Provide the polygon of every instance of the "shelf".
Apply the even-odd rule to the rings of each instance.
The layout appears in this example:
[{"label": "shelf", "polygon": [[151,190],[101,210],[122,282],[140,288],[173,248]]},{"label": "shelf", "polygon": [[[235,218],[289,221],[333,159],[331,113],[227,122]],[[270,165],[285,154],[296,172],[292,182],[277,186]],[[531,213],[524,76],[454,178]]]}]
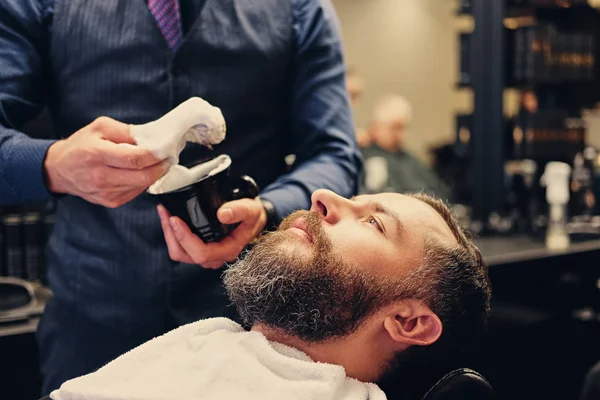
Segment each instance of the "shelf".
[{"label": "shelf", "polygon": [[581,87],[587,87],[595,82],[595,81],[571,81],[549,82],[544,82],[534,81],[523,83],[518,83],[506,84],[505,87],[520,90],[533,87],[534,88],[539,87],[546,88],[550,88],[554,87],[564,89],[564,88],[573,87],[577,89]]},{"label": "shelf", "polygon": [[506,15],[508,16],[533,14],[538,10],[560,10],[583,9],[591,11],[598,11],[598,9],[591,6],[586,2],[577,1],[576,4],[571,4],[574,2],[565,0],[564,3],[572,3],[568,5],[562,6],[557,4],[553,5],[552,4],[544,5],[511,5],[507,6]]},{"label": "shelf", "polygon": [[537,8],[530,6],[525,6],[521,7],[513,6],[511,7],[509,6],[506,11],[505,18],[503,19],[524,18],[522,17],[530,18],[530,17],[534,18],[536,13]]},{"label": "shelf", "polygon": [[476,239],[476,242],[489,266],[495,266],[504,265],[535,260],[546,259],[560,256],[593,252],[600,253],[600,240],[588,240],[577,243],[572,243],[566,250],[551,250],[547,249],[544,242],[528,236],[514,236],[512,237],[493,237]]},{"label": "shelf", "polygon": [[[524,78],[540,60],[523,57],[530,41],[537,38],[535,30],[527,31],[530,26],[542,21],[552,26],[554,32],[558,32],[552,43],[557,53],[591,53],[583,51],[589,47],[589,36],[595,37],[594,57],[599,61],[600,13],[592,12],[594,8],[583,4],[564,9],[557,7],[507,5],[508,0],[473,0],[462,4],[472,7],[472,16],[477,29],[473,30],[468,46],[459,46],[459,71],[470,75],[470,84],[463,84],[469,80],[458,74],[453,85],[455,90],[469,88],[473,95],[473,119],[471,133],[473,184],[471,204],[475,221],[487,221],[489,214],[502,208],[503,184],[504,133],[501,121],[507,104],[514,108],[518,108],[519,97],[505,95],[511,91],[522,91],[528,88],[539,89],[539,101],[541,106],[568,108],[572,111],[598,103],[600,96],[600,73],[594,64],[593,79],[589,64],[579,65],[581,71],[575,71],[575,64],[568,61],[554,61],[558,74],[537,75],[543,77],[555,76],[575,79],[538,82],[534,79],[517,82],[514,77]],[[545,252],[537,248],[532,254],[536,257]],[[457,15],[465,14],[463,10],[457,10]],[[515,31],[522,27],[526,31]]]}]

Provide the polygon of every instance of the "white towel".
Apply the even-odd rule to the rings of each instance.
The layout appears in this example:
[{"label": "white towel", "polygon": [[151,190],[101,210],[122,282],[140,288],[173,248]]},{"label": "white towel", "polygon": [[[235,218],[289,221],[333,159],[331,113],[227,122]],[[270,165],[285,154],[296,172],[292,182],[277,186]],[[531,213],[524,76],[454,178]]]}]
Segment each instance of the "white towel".
[{"label": "white towel", "polygon": [[226,318],[214,318],[186,325],[148,342],[118,358],[96,372],[67,382],[50,395],[53,400],[223,400],[233,399],[254,400],[324,400],[331,399],[366,400],[385,400],[385,395],[376,385],[362,382],[347,377],[342,366],[314,362],[303,352],[281,344],[269,341],[260,332],[246,332],[240,325]]},{"label": "white towel", "polygon": [[148,149],[160,160],[166,160],[171,166],[167,172],[155,182],[151,190],[154,194],[181,188],[194,182],[191,172],[186,167],[177,165],[179,161],[179,155],[188,142],[194,142],[210,147],[223,141],[225,137],[226,127],[225,121],[220,109],[211,105],[206,101],[198,97],[194,97],[187,100],[159,119],[142,125],[130,125],[130,134],[138,146]]},{"label": "white towel", "polygon": [[221,155],[211,160],[193,167],[189,169],[181,165],[174,165],[170,167],[169,171],[148,188],[148,193],[154,194],[158,194],[176,190],[198,181],[202,178],[214,175],[228,168],[231,164],[231,158],[227,155]]},{"label": "white towel", "polygon": [[188,141],[198,143],[209,147],[224,141],[226,128],[225,121],[220,109],[211,105],[206,101],[198,97],[194,97],[187,100],[159,119],[142,125],[130,125],[130,133],[137,145],[150,150],[160,160],[167,160],[172,165],[177,165],[179,161],[179,155]]},{"label": "white towel", "polygon": [[364,165],[365,177],[365,188],[371,192],[379,192],[384,191],[384,188],[388,182],[389,178],[388,165],[388,161],[383,157],[378,156],[374,157],[366,158]]}]

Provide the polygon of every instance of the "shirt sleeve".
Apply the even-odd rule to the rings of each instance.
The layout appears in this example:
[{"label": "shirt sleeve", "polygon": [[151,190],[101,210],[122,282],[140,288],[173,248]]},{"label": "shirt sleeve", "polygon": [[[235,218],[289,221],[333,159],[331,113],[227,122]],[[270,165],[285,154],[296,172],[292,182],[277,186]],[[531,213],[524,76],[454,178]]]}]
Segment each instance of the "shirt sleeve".
[{"label": "shirt sleeve", "polygon": [[274,204],[278,217],[282,218],[293,211],[310,208],[310,197],[313,191],[322,188],[329,189],[346,198],[356,193],[359,173],[362,167],[362,159],[355,139],[353,122],[346,85],[340,30],[333,6],[329,0],[292,0],[293,24],[295,39],[295,50],[292,68],[292,86],[289,133],[292,153],[297,157],[293,169],[265,188],[261,196]]},{"label": "shirt sleeve", "polygon": [[0,204],[18,204],[33,201],[41,201],[51,198],[44,181],[43,164],[48,148],[54,141],[31,138],[18,130],[21,126],[36,116],[41,111],[45,96],[43,73],[43,59],[41,55],[45,50],[48,35],[44,31],[45,19],[48,15],[49,9],[48,0],[2,0],[0,4]]}]

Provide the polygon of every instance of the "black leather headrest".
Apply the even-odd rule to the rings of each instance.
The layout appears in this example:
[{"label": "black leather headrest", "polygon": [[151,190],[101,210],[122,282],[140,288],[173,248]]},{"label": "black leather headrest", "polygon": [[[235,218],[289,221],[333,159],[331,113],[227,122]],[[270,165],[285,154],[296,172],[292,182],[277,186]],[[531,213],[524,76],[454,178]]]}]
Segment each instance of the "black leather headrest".
[{"label": "black leather headrest", "polygon": [[464,368],[460,368],[452,371],[441,378],[425,395],[421,400],[493,400],[497,398],[494,390],[487,380],[479,373],[470,369]]}]

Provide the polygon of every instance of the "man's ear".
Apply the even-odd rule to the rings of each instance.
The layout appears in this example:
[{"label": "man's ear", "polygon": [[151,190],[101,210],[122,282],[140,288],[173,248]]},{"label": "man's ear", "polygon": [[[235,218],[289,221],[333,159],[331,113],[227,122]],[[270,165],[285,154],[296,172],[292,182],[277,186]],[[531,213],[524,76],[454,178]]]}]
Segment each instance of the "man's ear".
[{"label": "man's ear", "polygon": [[438,316],[427,306],[420,301],[416,300],[404,300],[392,308],[384,320],[384,327],[391,339],[395,341],[399,344],[425,346],[435,343],[441,335],[442,331],[442,323]]}]

